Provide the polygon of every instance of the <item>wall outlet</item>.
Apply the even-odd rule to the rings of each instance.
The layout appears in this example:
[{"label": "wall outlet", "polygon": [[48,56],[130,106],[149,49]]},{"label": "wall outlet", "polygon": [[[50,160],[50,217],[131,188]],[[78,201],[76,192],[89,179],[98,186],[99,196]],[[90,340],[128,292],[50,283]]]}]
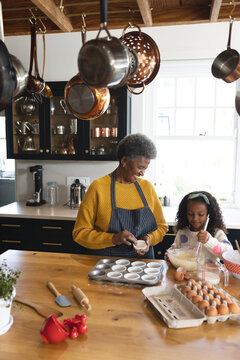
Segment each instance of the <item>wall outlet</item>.
[{"label": "wall outlet", "polygon": [[87,187],[90,185],[90,177],[86,177],[70,176],[72,177],[67,177],[67,185],[71,185],[76,181],[74,180],[79,179],[80,183]]}]

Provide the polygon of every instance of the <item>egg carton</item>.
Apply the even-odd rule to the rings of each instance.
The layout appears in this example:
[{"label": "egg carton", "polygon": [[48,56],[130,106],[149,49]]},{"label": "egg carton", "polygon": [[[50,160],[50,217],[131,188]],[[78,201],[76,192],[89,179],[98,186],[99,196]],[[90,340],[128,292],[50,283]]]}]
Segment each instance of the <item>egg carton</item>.
[{"label": "egg carton", "polygon": [[[240,316],[240,314],[236,314],[220,315],[216,317],[209,317],[188,299],[181,291],[182,286],[175,285],[171,286],[156,286],[149,288],[144,288],[142,291],[145,297],[148,302],[153,308],[161,319],[166,323],[169,328],[179,328],[196,327],[200,325],[205,321],[211,324],[215,323],[217,321],[225,321],[229,318],[231,319],[235,319]],[[225,292],[221,289],[224,293],[240,306],[240,302]]]},{"label": "egg carton", "polygon": [[163,266],[160,262],[150,261],[152,262],[136,261],[131,261],[127,259],[115,259],[108,258],[99,260],[95,266],[87,275],[93,280],[104,281],[108,281],[116,283],[118,282],[131,284],[154,285],[158,284],[163,270]]},{"label": "egg carton", "polygon": [[[233,320],[239,317],[240,317],[240,313],[236,314],[231,313],[224,315],[211,316],[207,316],[203,310],[199,310],[205,315],[205,317],[208,323],[213,324],[217,321],[219,321],[223,322],[229,319],[233,319]],[[233,302],[237,303],[239,306],[240,308],[240,301],[239,301],[221,288],[216,287],[219,291],[223,293],[225,296],[226,297],[230,298],[232,301]],[[181,292],[184,285],[177,285],[177,288],[179,292]],[[191,300],[187,298],[188,301],[192,303],[192,305],[193,305],[198,308],[196,304],[195,306],[191,301]],[[186,297],[185,295],[182,296]]]}]

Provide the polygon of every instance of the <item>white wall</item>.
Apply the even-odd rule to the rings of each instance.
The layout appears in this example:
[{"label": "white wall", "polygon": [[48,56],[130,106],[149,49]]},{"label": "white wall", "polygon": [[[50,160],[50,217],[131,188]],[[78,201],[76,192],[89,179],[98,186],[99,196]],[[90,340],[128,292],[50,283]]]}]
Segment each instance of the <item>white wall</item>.
[{"label": "white wall", "polygon": [[[142,30],[153,38],[157,44],[159,48],[161,56],[161,61],[168,60],[201,59],[214,58],[221,52],[226,50],[228,34],[228,23],[216,23],[212,24],[207,24],[143,28]],[[57,161],[28,161],[18,160],[16,163],[16,188],[17,200],[25,200],[32,196],[33,190],[33,186],[29,166],[37,164],[43,165],[44,170],[43,175],[43,186],[46,186],[46,182],[56,180],[60,186],[61,203],[67,202],[68,196],[68,190],[66,186],[66,175],[73,176],[89,176],[91,181],[110,172],[116,167],[117,163],[113,162]],[[46,35],[46,68],[44,77],[46,81],[67,81],[78,72],[77,65],[77,59],[79,50],[81,46],[81,33],[65,33],[63,34],[52,34]],[[132,100],[132,132],[143,132],[148,135],[148,127],[143,128],[143,119],[151,119],[152,106],[151,105],[152,97],[153,81],[140,96],[133,95]],[[30,36],[18,36],[16,37],[5,37],[5,41],[9,51],[20,59],[27,71],[29,67],[30,51]],[[240,26],[240,22],[234,22],[233,27],[231,47],[240,52],[240,44],[239,40]],[[39,67],[42,68],[42,42],[41,35],[38,35],[38,49]],[[113,36],[120,37],[122,32],[121,30],[114,30],[110,32]],[[87,40],[94,38],[97,32],[87,32]],[[157,77],[161,77],[161,67]]]}]

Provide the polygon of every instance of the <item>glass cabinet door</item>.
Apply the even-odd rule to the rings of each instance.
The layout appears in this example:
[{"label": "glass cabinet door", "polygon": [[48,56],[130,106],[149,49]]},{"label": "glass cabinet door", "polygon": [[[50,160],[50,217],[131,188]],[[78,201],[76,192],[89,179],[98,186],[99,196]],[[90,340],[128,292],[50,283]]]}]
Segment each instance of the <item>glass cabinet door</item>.
[{"label": "glass cabinet door", "polygon": [[26,154],[24,155],[40,154],[40,132],[41,132],[39,120],[41,111],[39,109],[40,104],[31,96],[23,96],[14,101],[13,100],[12,113],[12,132],[13,154]]},{"label": "glass cabinet door", "polygon": [[75,155],[79,154],[78,133],[78,119],[69,111],[67,107],[63,96],[55,96],[50,99],[50,130],[49,128],[50,136],[50,153],[58,155]]},{"label": "glass cabinet door", "polygon": [[90,141],[89,145],[90,149],[90,155],[114,155],[116,151],[116,147],[118,142],[119,113],[119,98],[115,95],[111,94],[110,104],[108,108],[104,114],[98,118],[90,121]]}]

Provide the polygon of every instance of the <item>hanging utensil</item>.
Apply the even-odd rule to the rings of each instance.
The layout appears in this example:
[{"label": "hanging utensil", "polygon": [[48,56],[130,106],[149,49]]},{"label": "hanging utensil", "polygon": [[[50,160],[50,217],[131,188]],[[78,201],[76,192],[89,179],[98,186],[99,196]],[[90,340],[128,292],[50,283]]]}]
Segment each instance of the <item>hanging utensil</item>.
[{"label": "hanging utensil", "polygon": [[[46,28],[41,19],[39,18],[40,21],[43,27],[43,29],[39,28],[42,34],[43,46],[43,66],[42,75],[42,79],[44,79],[45,68],[46,52],[46,43],[45,38]],[[53,97],[53,95],[52,91],[50,87],[47,83],[45,83],[45,87],[42,93],[42,95],[49,98]]]},{"label": "hanging utensil", "polygon": [[2,14],[2,4],[0,0],[0,57],[0,111],[4,110],[5,108],[11,104],[14,92],[16,88],[17,81],[16,80],[16,72],[13,66],[11,57],[5,44],[4,41],[3,21]]},{"label": "hanging utensil", "polygon": [[[85,84],[82,79],[80,73],[71,78],[66,85],[64,93],[64,97],[67,107],[74,116],[81,119],[86,120],[92,120],[97,118],[103,114],[107,109],[109,105],[110,99],[110,93],[108,87],[97,88],[91,87]],[[82,43],[85,44],[86,36],[86,25],[84,19],[83,15],[83,25],[81,34],[82,38]]]},{"label": "hanging utensil", "polygon": [[[37,56],[36,25],[36,19],[32,18],[30,22],[31,24],[31,46],[30,59],[29,76],[28,80],[27,89],[30,93],[34,93],[39,94],[44,90],[45,85],[44,81],[39,75],[38,65]],[[32,75],[33,63],[34,60],[35,70],[35,75]]]},{"label": "hanging utensil", "polygon": [[227,45],[227,50],[226,50],[222,52],[217,56],[213,62],[211,69],[212,75],[216,78],[221,79],[226,82],[229,83],[233,82],[238,79],[240,78],[240,57],[238,52],[230,47],[231,43],[231,38],[233,22],[233,20],[230,16],[229,31],[229,33]]},{"label": "hanging utensil", "polygon": [[[139,26],[134,24],[129,23],[123,30],[121,39],[124,44],[129,47],[135,50],[138,56],[139,64],[137,71],[132,77],[128,79],[127,84],[128,90],[132,93],[137,95],[143,93],[145,86],[152,82],[156,76],[159,70],[160,66],[160,53],[157,45],[153,39],[148,35],[142,32]],[[126,34],[127,28],[137,27],[138,31],[133,31]],[[142,91],[138,92],[131,91],[131,87],[134,88],[138,88],[142,87]]]},{"label": "hanging utensil", "polygon": [[[100,20],[101,22],[99,31],[96,38],[85,43],[80,50],[78,57],[78,67],[83,82],[89,86],[100,88],[98,87],[108,87],[113,88],[122,87],[127,81],[130,71],[130,54],[128,49],[120,40],[115,37],[112,37],[109,32],[107,26],[107,0],[100,0]],[[108,35],[104,38],[98,38],[103,29]]]}]

